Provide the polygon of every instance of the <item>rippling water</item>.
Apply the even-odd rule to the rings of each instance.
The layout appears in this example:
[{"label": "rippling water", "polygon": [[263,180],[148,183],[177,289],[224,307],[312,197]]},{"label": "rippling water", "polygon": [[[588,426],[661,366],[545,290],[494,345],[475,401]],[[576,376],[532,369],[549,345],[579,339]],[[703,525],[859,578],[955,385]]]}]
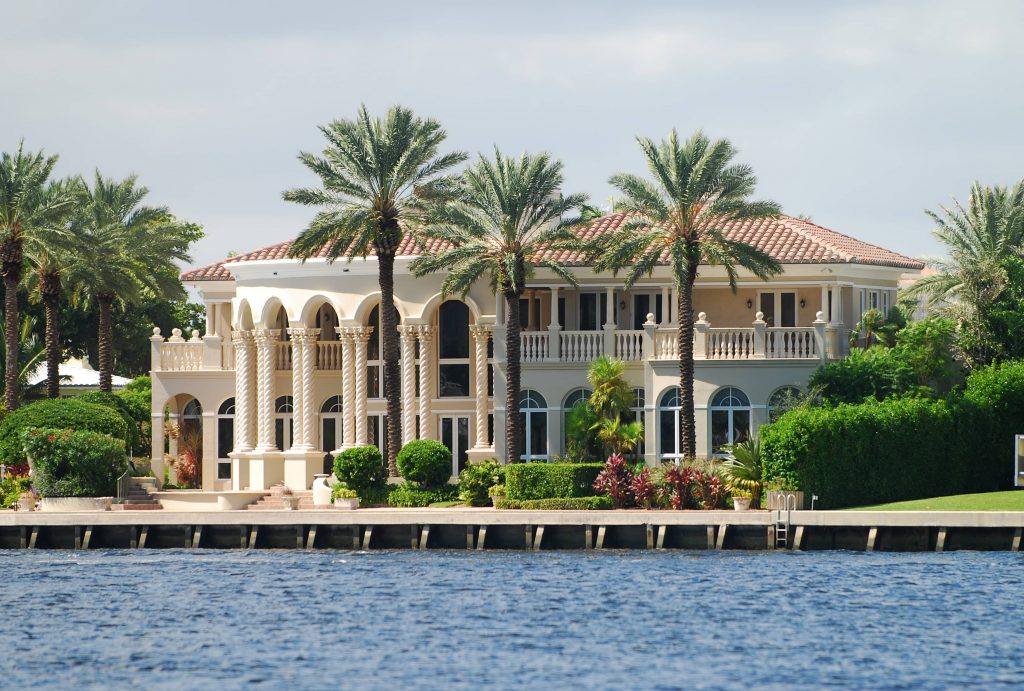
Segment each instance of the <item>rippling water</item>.
[{"label": "rippling water", "polygon": [[235,688],[259,684],[265,688],[660,688],[869,687],[873,688],[1024,687],[1024,625],[1019,608],[1024,591],[1024,556],[1007,553],[926,554],[685,552],[542,553],[214,551],[155,551],[0,552],[0,688]]}]

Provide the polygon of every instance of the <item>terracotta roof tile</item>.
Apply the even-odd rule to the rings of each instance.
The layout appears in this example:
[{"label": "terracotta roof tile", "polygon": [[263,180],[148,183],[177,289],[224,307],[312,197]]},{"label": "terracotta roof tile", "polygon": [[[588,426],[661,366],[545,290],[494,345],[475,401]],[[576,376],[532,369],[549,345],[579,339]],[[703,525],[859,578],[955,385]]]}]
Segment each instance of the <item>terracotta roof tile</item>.
[{"label": "terracotta roof tile", "polygon": [[[924,263],[823,227],[812,222],[784,215],[778,219],[760,219],[728,223],[723,227],[726,237],[757,246],[783,264],[832,263],[851,263],[887,266],[912,270],[923,269]],[[232,280],[230,265],[237,262],[287,259],[290,240],[182,273],[181,280],[188,282]],[[624,214],[610,214],[596,220],[579,231],[582,237],[591,238],[616,230],[628,217]],[[552,251],[550,257],[570,266],[586,266],[586,261],[581,253],[567,251]],[[406,237],[399,249],[398,256],[414,256],[422,253],[412,238]],[[428,241],[426,251],[435,252],[444,247],[444,242]],[[315,256],[321,258],[327,255],[326,245]],[[661,259],[667,264],[667,256]]]}]

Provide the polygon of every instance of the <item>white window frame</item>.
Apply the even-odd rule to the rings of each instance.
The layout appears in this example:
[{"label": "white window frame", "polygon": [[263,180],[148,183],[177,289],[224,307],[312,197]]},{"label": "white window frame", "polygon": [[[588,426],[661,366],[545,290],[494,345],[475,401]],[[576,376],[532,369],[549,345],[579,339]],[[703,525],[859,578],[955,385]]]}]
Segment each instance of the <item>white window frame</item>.
[{"label": "white window frame", "polygon": [[[768,294],[773,295],[774,311],[774,315],[776,322],[781,322],[782,304],[782,293],[794,294],[794,322],[793,327],[783,327],[786,328],[794,328],[800,326],[800,317],[799,292],[795,289],[759,289],[757,292],[757,301],[755,305],[755,311],[761,311],[761,296]],[[779,323],[775,323],[771,327],[780,327]]]},{"label": "white window frame", "polygon": [[[727,440],[726,445],[736,443],[734,412],[739,411],[746,411],[748,415],[748,437],[754,434],[753,408],[748,395],[738,387],[732,386],[727,386],[721,388],[714,393],[709,400],[708,411],[708,444],[712,455],[718,456],[725,455],[724,451],[715,451],[713,434],[714,424],[714,412],[726,412],[728,423]],[[714,404],[715,399],[719,397],[723,392],[737,392],[746,399],[746,405],[739,406]],[[730,397],[735,397],[734,393],[730,393]]]},{"label": "white window frame", "polygon": [[[525,422],[523,429],[524,453],[520,456],[520,460],[527,461],[548,461],[550,457],[550,442],[548,435],[550,428],[550,421],[548,417],[549,410],[546,400],[540,393],[530,389],[525,389],[521,391],[520,406],[520,414],[525,413]],[[532,414],[541,414],[545,415],[544,454],[533,454],[529,451],[532,447]],[[530,398],[531,394],[544,403],[543,407],[533,407],[529,404],[539,402]]]}]

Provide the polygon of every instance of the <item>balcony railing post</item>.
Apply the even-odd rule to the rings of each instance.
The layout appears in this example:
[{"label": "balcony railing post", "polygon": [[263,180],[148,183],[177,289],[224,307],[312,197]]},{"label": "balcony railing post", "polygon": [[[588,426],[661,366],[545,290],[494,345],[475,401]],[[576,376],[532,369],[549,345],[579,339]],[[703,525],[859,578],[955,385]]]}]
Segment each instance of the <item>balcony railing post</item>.
[{"label": "balcony railing post", "polygon": [[605,323],[603,327],[603,354],[614,357],[615,353],[615,347],[616,325],[611,323]]},{"label": "balcony railing post", "polygon": [[161,330],[158,326],[153,329],[153,335],[150,339],[151,343],[151,371],[161,371],[161,347],[164,341]]},{"label": "balcony railing post", "polygon": [[694,324],[694,346],[693,350],[695,359],[705,359],[707,352],[707,335],[710,324],[706,318],[707,316],[705,312],[699,312],[697,321]]},{"label": "balcony railing post", "polygon": [[755,319],[753,323],[753,348],[752,359],[762,359],[766,358],[766,325],[763,312],[759,311],[755,313]]},{"label": "balcony railing post", "polygon": [[550,324],[547,328],[548,332],[546,361],[550,362],[558,362],[560,359],[560,339],[561,325],[557,324]]},{"label": "balcony railing post", "polygon": [[647,360],[655,360],[655,335],[659,325],[655,323],[653,313],[646,314],[646,320],[643,325],[642,352],[641,358]]},{"label": "balcony railing post", "polygon": [[828,325],[824,319],[824,312],[818,311],[813,325],[814,329],[815,346],[819,360],[823,363],[836,351],[835,335],[837,331],[834,326]]},{"label": "balcony railing post", "polygon": [[218,370],[222,369],[222,363],[223,353],[221,345],[221,337],[207,334],[202,338],[204,345],[202,367],[203,370]]}]

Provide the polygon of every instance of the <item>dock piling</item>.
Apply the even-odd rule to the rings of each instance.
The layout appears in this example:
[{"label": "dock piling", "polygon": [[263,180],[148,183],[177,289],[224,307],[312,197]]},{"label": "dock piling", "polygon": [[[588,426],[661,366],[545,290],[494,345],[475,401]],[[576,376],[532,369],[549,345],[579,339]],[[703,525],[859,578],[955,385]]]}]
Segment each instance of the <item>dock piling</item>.
[{"label": "dock piling", "polygon": [[873,527],[869,529],[866,547],[866,551],[870,552],[875,550],[878,532],[878,527]]}]

